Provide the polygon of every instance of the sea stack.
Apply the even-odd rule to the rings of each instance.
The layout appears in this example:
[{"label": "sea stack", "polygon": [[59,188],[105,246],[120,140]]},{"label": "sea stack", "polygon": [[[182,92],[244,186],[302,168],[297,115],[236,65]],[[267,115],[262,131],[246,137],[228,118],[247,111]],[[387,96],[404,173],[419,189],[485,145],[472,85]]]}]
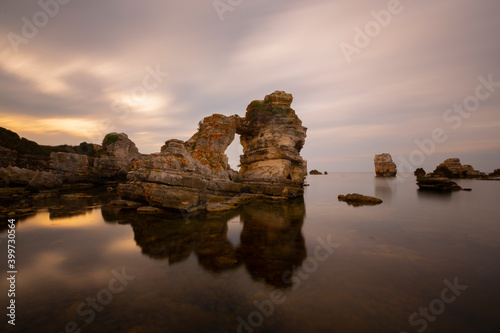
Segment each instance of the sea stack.
[{"label": "sea stack", "polygon": [[374,162],[376,175],[379,177],[395,177],[397,173],[397,169],[396,165],[393,161],[391,155],[388,153],[382,153],[384,154],[375,155]]}]

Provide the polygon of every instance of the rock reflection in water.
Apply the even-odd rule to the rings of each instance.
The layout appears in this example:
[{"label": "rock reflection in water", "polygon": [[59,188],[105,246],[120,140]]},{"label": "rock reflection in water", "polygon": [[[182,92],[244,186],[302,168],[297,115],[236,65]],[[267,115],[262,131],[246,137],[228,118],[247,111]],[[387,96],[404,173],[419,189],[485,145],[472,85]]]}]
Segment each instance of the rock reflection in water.
[{"label": "rock reflection in water", "polygon": [[[175,218],[141,215],[119,211],[102,209],[108,223],[115,221],[122,223],[127,220],[132,226],[136,243],[141,247],[143,253],[154,259],[167,260],[171,265],[186,260],[193,252],[197,257],[200,265],[207,271],[218,273],[245,265],[248,272],[254,280],[264,282],[274,287],[286,288],[292,286],[289,279],[283,280],[283,274],[298,268],[306,257],[305,241],[301,231],[305,215],[305,207],[303,197],[286,202],[253,202],[227,213],[201,215],[186,221],[181,217]],[[239,216],[243,226],[240,238],[240,245],[235,247],[228,239],[228,221]]]}]

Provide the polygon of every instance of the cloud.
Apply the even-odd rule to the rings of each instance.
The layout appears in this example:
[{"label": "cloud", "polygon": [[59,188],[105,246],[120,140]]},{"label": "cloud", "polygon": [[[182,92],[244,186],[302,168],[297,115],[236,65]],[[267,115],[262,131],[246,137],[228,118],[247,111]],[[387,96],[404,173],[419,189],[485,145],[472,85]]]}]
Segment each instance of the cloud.
[{"label": "cloud", "polygon": [[[311,161],[309,168],[344,170],[359,169],[360,161],[366,171],[372,170],[372,155],[382,151],[407,154],[416,148],[414,140],[427,138],[435,127],[443,127],[450,138],[437,149],[444,154],[482,148],[484,156],[494,154],[498,137],[498,110],[500,106],[500,92],[483,102],[480,109],[467,119],[459,129],[452,131],[442,118],[444,111],[474,92],[478,76],[491,74],[500,82],[500,47],[494,41],[500,25],[495,14],[500,8],[498,2],[491,0],[474,3],[464,0],[433,3],[403,1],[404,9],[348,64],[339,46],[343,42],[352,43],[356,27],[363,28],[373,17],[371,12],[387,9],[387,1],[360,2],[300,1],[246,1],[225,14],[225,20],[221,22],[211,2],[201,1],[179,2],[127,1],[73,2],[61,7],[58,14],[15,54],[7,39],[0,40],[0,109],[3,122],[24,135],[35,132],[40,143],[53,142],[57,135],[73,144],[89,139],[81,135],[90,131],[99,142],[107,131],[127,132],[144,153],[158,151],[164,141],[171,138],[188,139],[196,129],[199,120],[213,113],[244,115],[247,104],[276,90],[284,90],[294,95],[293,107],[309,131],[303,155]],[[36,3],[10,2],[0,14],[0,33],[20,32],[23,16],[30,18],[39,8]],[[158,87],[141,98],[134,97],[134,89],[142,84],[148,68],[157,66],[169,74]],[[45,137],[41,134],[42,119],[51,120]],[[230,160],[237,160],[238,149],[232,149]],[[500,156],[488,162],[500,166]],[[23,122],[21,117],[30,117],[30,124]]]}]

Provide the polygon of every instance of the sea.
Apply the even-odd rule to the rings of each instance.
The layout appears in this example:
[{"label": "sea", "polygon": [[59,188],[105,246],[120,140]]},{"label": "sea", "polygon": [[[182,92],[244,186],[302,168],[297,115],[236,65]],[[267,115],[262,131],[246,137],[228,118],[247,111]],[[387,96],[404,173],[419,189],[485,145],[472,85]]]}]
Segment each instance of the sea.
[{"label": "sea", "polygon": [[[401,174],[394,178],[378,178],[372,173],[332,173],[307,177],[304,197],[284,202],[251,201],[233,211],[217,214],[155,216],[139,214],[107,205],[117,195],[102,189],[40,205],[37,214],[19,218],[12,226],[2,223],[0,229],[0,267],[3,277],[0,283],[2,317],[1,332],[105,332],[144,333],[167,332],[326,332],[441,332],[500,332],[500,181],[458,180],[459,185],[472,190],[447,193],[419,191],[413,175]],[[354,206],[338,200],[338,194],[358,193],[383,199],[382,205]],[[7,245],[11,228],[15,230],[15,274],[9,274]],[[15,304],[14,325],[10,316],[12,300]],[[7,278],[15,276],[14,287]]]}]

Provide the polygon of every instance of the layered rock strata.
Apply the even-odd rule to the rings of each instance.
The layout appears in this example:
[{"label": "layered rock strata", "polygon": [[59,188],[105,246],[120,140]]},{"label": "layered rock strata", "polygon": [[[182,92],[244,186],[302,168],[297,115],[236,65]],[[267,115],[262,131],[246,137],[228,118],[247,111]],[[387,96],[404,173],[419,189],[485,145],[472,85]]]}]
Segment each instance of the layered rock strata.
[{"label": "layered rock strata", "polygon": [[397,168],[395,163],[393,161],[391,155],[387,153],[382,153],[384,154],[375,155],[374,161],[375,171],[377,176],[382,177],[392,177],[396,176],[397,172]]},{"label": "layered rock strata", "polygon": [[79,154],[59,152],[50,153],[50,167],[51,171],[66,183],[89,182],[97,183],[109,180],[119,180],[120,178],[124,180],[127,174],[132,168],[133,162],[142,157],[136,146],[128,137],[125,133],[110,133],[105,136],[102,146],[98,146],[95,156],[91,156]]},{"label": "layered rock strata", "polygon": [[420,190],[447,191],[458,191],[462,189],[457,183],[451,180],[447,177],[445,177],[439,174],[433,173],[426,174],[425,169],[419,168],[413,173],[416,177],[417,181],[417,186],[418,184]]},{"label": "layered rock strata", "polygon": [[433,174],[443,176],[449,178],[470,178],[474,179],[479,178],[487,178],[486,173],[476,170],[470,165],[462,165],[459,158],[448,158],[443,163],[439,164],[433,172]]},{"label": "layered rock strata", "polygon": [[430,174],[426,176],[421,176],[417,177],[417,184],[420,190],[425,190],[446,191],[459,191],[463,189],[455,182],[446,177],[442,177],[435,175]]},{"label": "layered rock strata", "polygon": [[[146,156],[135,162],[127,177],[128,183],[119,185],[117,192],[124,199],[146,203],[151,206],[181,211],[187,213],[198,211],[221,211],[233,208],[242,202],[254,198],[284,199],[303,195],[303,183],[307,173],[306,163],[300,155],[306,136],[306,129],[290,107],[292,96],[283,92],[275,92],[261,101],[254,101],[248,106],[245,118],[215,114],[200,122],[198,130],[188,141],[167,140],[160,153]],[[239,134],[244,154],[240,156],[241,166],[239,174],[230,168],[225,151],[234,139],[235,134]]]}]

